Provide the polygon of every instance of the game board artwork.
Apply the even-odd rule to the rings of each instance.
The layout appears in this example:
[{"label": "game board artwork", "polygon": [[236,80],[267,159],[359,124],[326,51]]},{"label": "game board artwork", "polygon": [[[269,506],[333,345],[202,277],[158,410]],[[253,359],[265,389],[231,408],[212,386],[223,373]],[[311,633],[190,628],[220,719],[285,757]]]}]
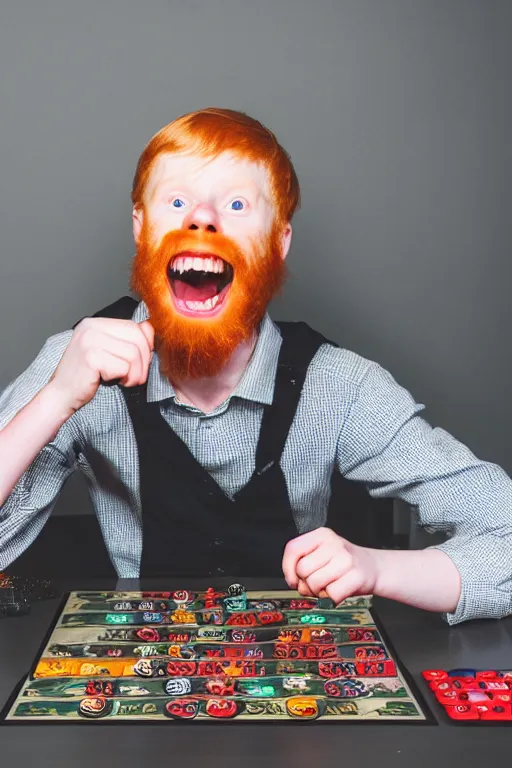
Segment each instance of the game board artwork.
[{"label": "game board artwork", "polygon": [[426,716],[374,623],[370,597],[352,597],[336,608],[330,600],[305,598],[294,592],[247,592],[238,584],[225,591],[123,592],[74,592],[69,595],[46,645],[7,713],[6,720],[27,721],[119,722],[156,721],[314,721],[427,721]]}]

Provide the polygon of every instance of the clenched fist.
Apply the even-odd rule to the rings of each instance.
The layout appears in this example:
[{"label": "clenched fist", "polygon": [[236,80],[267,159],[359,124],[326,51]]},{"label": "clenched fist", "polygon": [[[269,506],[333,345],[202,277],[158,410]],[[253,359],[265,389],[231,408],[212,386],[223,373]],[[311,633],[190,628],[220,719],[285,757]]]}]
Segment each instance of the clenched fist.
[{"label": "clenched fist", "polygon": [[73,413],[91,400],[94,396],[102,380],[106,382],[116,380],[125,386],[133,386],[145,383],[154,346],[154,329],[147,320],[139,324],[129,320],[102,318],[86,318],[78,324],[59,364],[48,386],[59,395],[61,405]]},{"label": "clenched fist", "polygon": [[377,560],[373,550],[357,546],[347,541],[328,528],[319,528],[287,542],[283,558],[283,572],[289,587],[307,596],[317,596],[325,592],[336,605],[349,596],[359,594],[372,594],[375,589],[378,573]]}]

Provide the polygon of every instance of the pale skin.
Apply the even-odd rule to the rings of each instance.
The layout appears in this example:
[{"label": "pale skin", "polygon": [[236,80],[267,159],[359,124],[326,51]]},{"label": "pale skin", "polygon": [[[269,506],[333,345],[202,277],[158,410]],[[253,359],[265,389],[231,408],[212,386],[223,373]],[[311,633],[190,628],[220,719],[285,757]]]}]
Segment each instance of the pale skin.
[{"label": "pale skin", "polygon": [[[146,382],[154,344],[154,331],[149,321],[137,324],[132,321],[96,318],[82,321],[77,327],[50,382],[0,431],[0,507],[4,503],[19,479],[45,445],[54,439],[60,428],[77,410],[92,400],[101,382],[119,380],[127,387]],[[288,585],[305,595],[326,594],[337,603],[349,595],[371,593],[401,601],[424,609],[443,612],[454,612],[459,599],[461,587],[458,570],[447,555],[437,550],[396,552],[358,547],[326,528],[320,528],[289,541],[284,553],[283,570]],[[194,225],[198,228],[212,227],[235,240],[246,253],[251,242],[268,234],[274,217],[273,203],[266,171],[256,164],[239,161],[227,153],[210,161],[194,155],[163,155],[156,161],[145,192],[144,207],[133,210],[133,228],[135,241],[139,238],[145,215],[149,218],[156,241],[170,230]],[[226,366],[216,377],[200,380],[172,381],[179,399],[208,413],[228,398],[240,380],[252,354],[256,340],[255,334],[236,350]],[[289,224],[282,231],[282,257],[286,258],[291,242],[292,230]],[[230,203],[235,199],[244,200],[243,210],[233,210]],[[170,204],[177,196],[185,204],[177,209]]]}]

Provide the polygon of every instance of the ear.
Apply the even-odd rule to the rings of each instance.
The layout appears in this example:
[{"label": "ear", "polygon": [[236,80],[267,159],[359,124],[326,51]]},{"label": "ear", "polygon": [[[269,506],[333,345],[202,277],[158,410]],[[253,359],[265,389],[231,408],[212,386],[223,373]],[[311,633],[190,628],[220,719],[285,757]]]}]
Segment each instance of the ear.
[{"label": "ear", "polygon": [[138,206],[134,206],[132,213],[132,218],[133,234],[136,245],[139,243],[140,235],[142,230],[143,220],[143,212],[142,208]]},{"label": "ear", "polygon": [[287,223],[282,233],[281,238],[281,254],[283,261],[287,256],[291,245],[292,239],[292,227],[290,223]]}]

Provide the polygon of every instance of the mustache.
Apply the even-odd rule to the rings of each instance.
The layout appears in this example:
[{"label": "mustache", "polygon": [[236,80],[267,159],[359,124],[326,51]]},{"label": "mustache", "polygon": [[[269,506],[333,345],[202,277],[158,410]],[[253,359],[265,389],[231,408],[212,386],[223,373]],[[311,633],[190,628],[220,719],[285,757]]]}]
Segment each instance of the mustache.
[{"label": "mustache", "polygon": [[178,254],[191,253],[196,255],[220,258],[235,268],[247,264],[249,254],[245,254],[235,241],[224,234],[198,230],[172,230],[163,236],[156,249],[162,260],[167,266]]}]

